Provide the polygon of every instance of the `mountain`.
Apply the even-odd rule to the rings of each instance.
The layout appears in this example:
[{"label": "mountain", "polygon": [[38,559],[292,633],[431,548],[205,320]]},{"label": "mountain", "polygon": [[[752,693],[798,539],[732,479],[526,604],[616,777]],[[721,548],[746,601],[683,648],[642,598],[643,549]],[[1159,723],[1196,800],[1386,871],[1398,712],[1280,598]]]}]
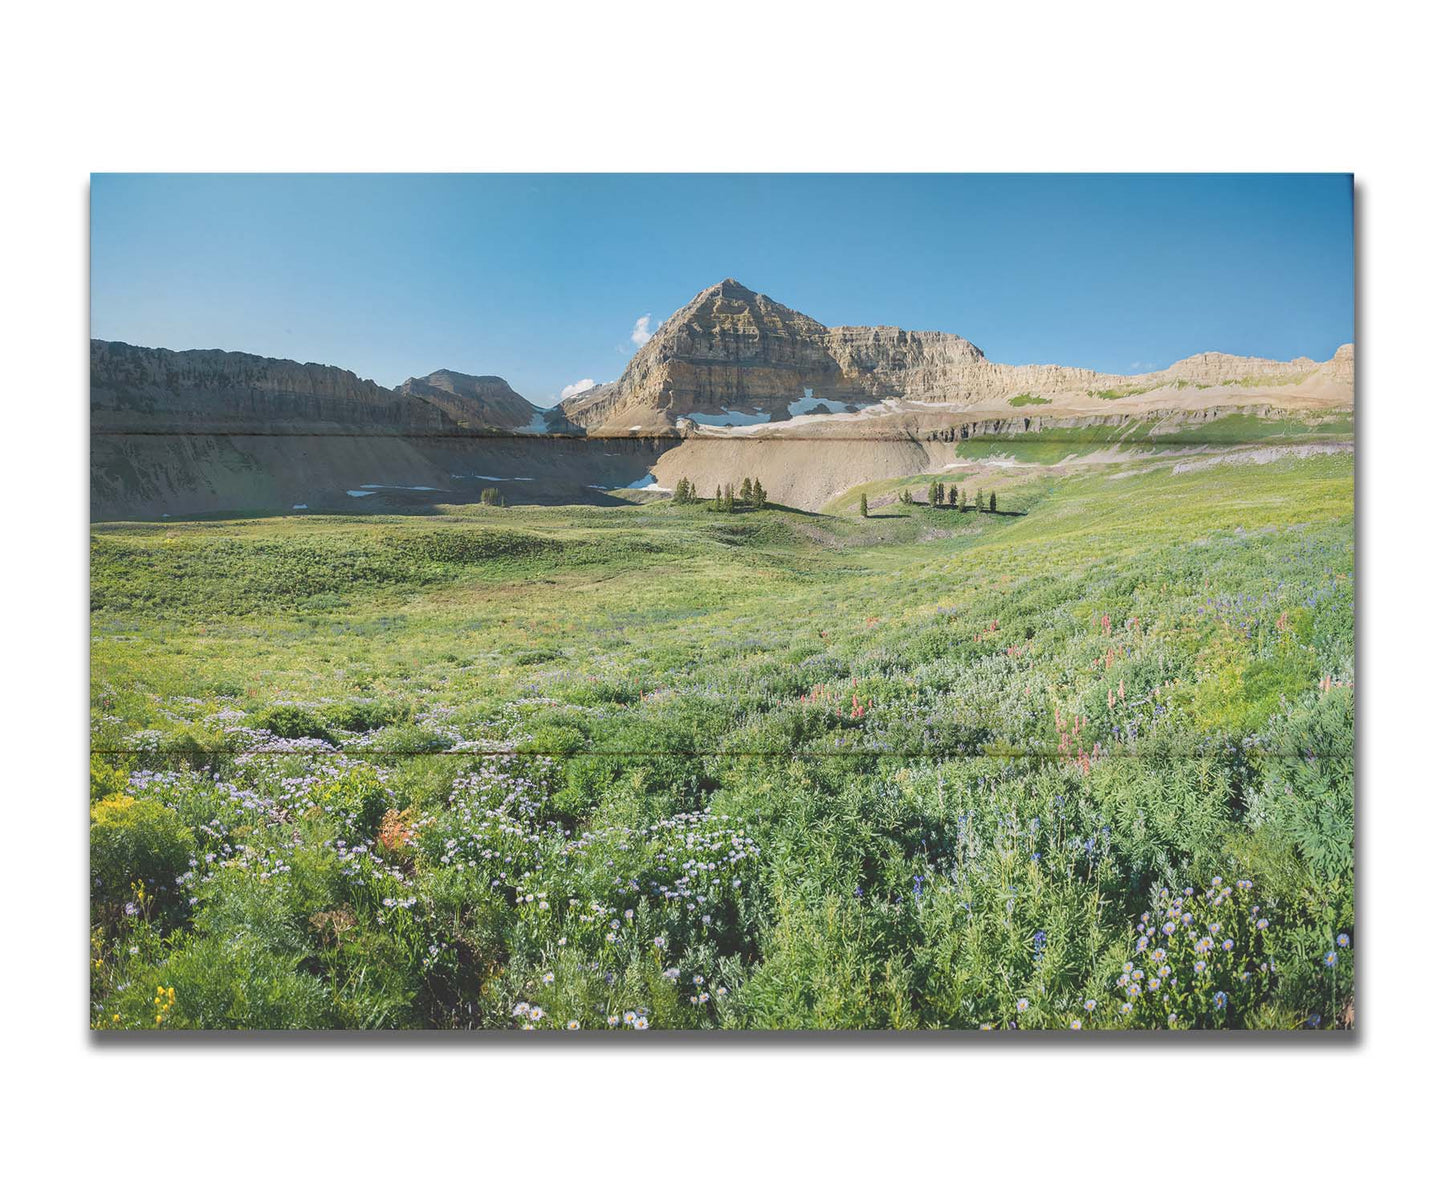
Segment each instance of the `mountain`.
[{"label": "mountain", "polygon": [[215,513],[417,509],[443,502],[473,502],[485,482],[502,481],[509,500],[589,502],[607,496],[588,486],[625,484],[643,478],[662,450],[646,441],[601,441],[577,456],[577,441],[533,438],[532,433],[571,430],[562,414],[538,411],[500,379],[444,372],[410,382],[407,391],[386,388],[338,367],[215,350],[172,351],[93,339],[91,346],[91,510],[95,520]]},{"label": "mountain", "polygon": [[370,433],[443,433],[457,429],[456,421],[432,403],[388,389],[340,368],[217,350],[173,351],[92,339],[91,346],[91,429],[124,431],[163,430],[288,433],[359,431]]},{"label": "mountain", "polygon": [[729,278],[703,291],[670,318],[634,356],[620,379],[574,395],[555,410],[540,411],[499,377],[440,370],[391,390],[337,367],[212,350],[176,352],[97,340],[91,343],[92,516],[97,520],[233,512],[393,512],[475,501],[481,488],[496,486],[513,502],[619,504],[622,489],[670,490],[684,474],[705,492],[748,475],[765,480],[771,498],[786,505],[817,509],[859,484],[958,469],[964,441],[1033,437],[1048,429],[1106,425],[1148,434],[1137,447],[1100,445],[1093,462],[1148,455],[1159,436],[1183,443],[1192,429],[1212,427],[1202,444],[1250,443],[1253,430],[1290,428],[1296,438],[1341,434],[1352,426],[1355,349],[1347,343],[1323,364],[1304,358],[1283,362],[1207,351],[1145,375],[1113,375],[1060,365],[999,365],[962,336],[889,327],[826,326]]},{"label": "mountain", "polygon": [[1353,347],[1346,345],[1325,365],[1301,358],[1287,363],[1211,352],[1187,358],[1161,371],[1129,377],[1055,365],[1015,366],[990,362],[977,346],[954,334],[887,327],[827,326],[729,278],[703,291],[668,319],[633,358],[620,380],[575,396],[561,406],[569,419],[591,433],[660,432],[675,429],[748,428],[748,434],[775,434],[805,424],[812,436],[845,423],[853,436],[865,433],[853,418],[886,419],[878,434],[898,425],[899,412],[990,409],[1024,394],[1041,396],[1043,404],[1098,411],[1100,404],[1181,388],[1286,389],[1313,383],[1330,403],[1348,403],[1353,386]]},{"label": "mountain", "polygon": [[531,434],[570,433],[578,431],[558,409],[545,410],[535,406],[512,389],[506,380],[498,376],[476,376],[444,369],[422,378],[409,378],[398,388],[401,394],[417,397],[437,407],[461,427],[474,430],[494,430]]}]

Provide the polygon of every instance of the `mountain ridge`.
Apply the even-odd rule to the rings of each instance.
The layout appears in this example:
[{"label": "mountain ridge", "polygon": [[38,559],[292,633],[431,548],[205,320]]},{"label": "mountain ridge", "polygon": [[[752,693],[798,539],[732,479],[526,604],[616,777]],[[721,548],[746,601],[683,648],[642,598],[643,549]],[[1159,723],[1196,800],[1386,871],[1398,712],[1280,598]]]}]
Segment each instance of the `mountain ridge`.
[{"label": "mountain ridge", "polygon": [[420,398],[438,407],[462,427],[472,429],[491,429],[530,434],[564,433],[574,429],[560,411],[536,406],[516,392],[503,377],[494,375],[474,375],[450,369],[439,369],[422,378],[409,377],[398,388],[399,393]]},{"label": "mountain ridge", "polygon": [[1249,387],[1298,385],[1315,373],[1353,387],[1353,344],[1343,345],[1331,361],[1316,362],[1303,357],[1287,362],[1208,351],[1187,357],[1165,369],[1133,375],[1104,373],[1061,365],[1011,365],[991,362],[977,346],[961,336],[941,331],[911,331],[895,326],[827,326],[729,278],[701,291],[669,318],[636,354],[619,380],[575,396],[561,405],[569,420],[592,433],[655,432],[675,427],[689,433],[708,425],[708,415],[723,419],[722,425],[767,427],[799,418],[827,419],[798,405],[817,396],[831,412],[853,414],[876,403],[891,400],[963,410],[1038,390],[1078,397],[1149,392],[1180,384],[1205,388],[1231,384]]}]

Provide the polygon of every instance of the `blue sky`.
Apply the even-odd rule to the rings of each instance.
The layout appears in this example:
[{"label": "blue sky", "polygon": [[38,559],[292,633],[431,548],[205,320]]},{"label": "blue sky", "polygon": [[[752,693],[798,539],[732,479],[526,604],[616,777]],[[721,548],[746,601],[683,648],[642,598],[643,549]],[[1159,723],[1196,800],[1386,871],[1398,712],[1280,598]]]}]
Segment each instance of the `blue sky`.
[{"label": "blue sky", "polygon": [[388,385],[441,368],[502,376],[537,404],[550,404],[577,381],[615,379],[632,353],[640,318],[649,330],[706,286],[729,276],[826,324],[888,324],[962,334],[1000,363],[1061,363],[1113,372],[1147,371],[1200,351],[1323,359],[1354,335],[1352,182],[1347,175],[1207,176],[827,176],[437,176],[97,175],[92,180],[92,336],[175,349],[216,347],[339,365]]}]

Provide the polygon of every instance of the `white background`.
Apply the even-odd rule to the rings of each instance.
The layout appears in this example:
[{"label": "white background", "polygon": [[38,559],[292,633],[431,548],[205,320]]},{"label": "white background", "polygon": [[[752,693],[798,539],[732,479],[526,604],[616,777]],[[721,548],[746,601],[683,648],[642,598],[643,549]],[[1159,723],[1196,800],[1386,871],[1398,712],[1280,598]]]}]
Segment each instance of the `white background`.
[{"label": "white background", "polygon": [[[770,1197],[1015,1199],[1418,1198],[1434,1181],[1442,1023],[1440,889],[1443,736],[1440,590],[1443,431],[1438,49],[1425,6],[1393,3],[1018,5],[799,3],[457,4],[271,3],[22,6],[8,12],[0,76],[3,234],[4,594],[3,1005],[6,1177],[16,1198],[287,1199],[315,1192],[346,1198]],[[678,1042],[540,1049],[473,1041],[352,1043],[196,1042],[126,1051],[87,1039],[85,853],[88,172],[161,169],[582,170],[1355,170],[1360,198],[1360,1032],[1355,1040],[1093,1043],[896,1039]]]}]

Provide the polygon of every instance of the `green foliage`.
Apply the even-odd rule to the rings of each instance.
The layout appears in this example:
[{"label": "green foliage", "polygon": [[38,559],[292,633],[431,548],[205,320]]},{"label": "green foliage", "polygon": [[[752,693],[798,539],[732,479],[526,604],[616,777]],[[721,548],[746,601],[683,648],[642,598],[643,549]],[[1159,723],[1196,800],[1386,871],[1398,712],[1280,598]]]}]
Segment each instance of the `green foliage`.
[{"label": "green foliage", "polygon": [[193,836],[176,812],[157,802],[114,793],[100,800],[91,808],[90,861],[93,900],[117,903],[131,898],[140,884],[151,895],[174,896],[176,878],[184,872],[195,848]]},{"label": "green foliage", "polygon": [[[1265,464],[1037,472],[972,463],[953,480],[921,474],[844,495],[833,518],[765,506],[766,490],[749,478],[726,518],[703,506],[453,508],[425,517],[243,522],[97,526],[93,628],[93,1022],[99,1027],[425,1027],[644,1028],[1337,1027],[1353,1020],[1353,469],[1347,455]],[[1223,950],[1198,975],[1163,938],[1158,915],[1214,889],[1214,876],[1233,887]],[[1126,992],[1162,946],[1178,988]],[[892,506],[861,524],[867,497],[928,489],[935,507]]]},{"label": "green foliage", "polygon": [[300,738],[326,739],[330,733],[321,718],[310,710],[297,705],[285,704],[275,704],[259,711],[250,717],[252,726],[266,730],[278,736],[289,739]]},{"label": "green foliage", "polygon": [[1051,399],[1027,393],[1023,393],[1009,398],[1008,405],[1016,407],[1051,404]]}]

